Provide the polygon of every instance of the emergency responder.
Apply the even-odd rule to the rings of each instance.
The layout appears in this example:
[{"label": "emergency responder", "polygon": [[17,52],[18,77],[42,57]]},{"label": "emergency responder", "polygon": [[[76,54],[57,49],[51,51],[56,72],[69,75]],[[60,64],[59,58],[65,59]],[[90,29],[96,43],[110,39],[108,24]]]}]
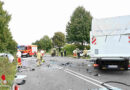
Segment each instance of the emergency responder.
[{"label": "emergency responder", "polygon": [[66,50],[64,50],[64,56],[66,56]]},{"label": "emergency responder", "polygon": [[43,57],[45,53],[45,51],[43,50],[41,50],[41,58],[42,62],[46,62],[43,60]]},{"label": "emergency responder", "polygon": [[63,51],[61,49],[61,57],[63,57]]},{"label": "emergency responder", "polygon": [[77,47],[77,54],[79,60],[80,57],[80,51]]},{"label": "emergency responder", "polygon": [[37,66],[40,66],[41,64],[41,56],[42,56],[39,50],[37,53]]},{"label": "emergency responder", "polygon": [[43,50],[41,50],[42,58],[44,55],[45,51]]},{"label": "emergency responder", "polygon": [[18,50],[16,54],[17,58],[18,66],[18,68],[22,68],[21,56],[21,52]]},{"label": "emergency responder", "polygon": [[87,57],[87,49],[85,48],[83,52],[84,57]]},{"label": "emergency responder", "polygon": [[77,56],[77,50],[75,50],[77,49],[73,50],[73,57],[76,58]]}]

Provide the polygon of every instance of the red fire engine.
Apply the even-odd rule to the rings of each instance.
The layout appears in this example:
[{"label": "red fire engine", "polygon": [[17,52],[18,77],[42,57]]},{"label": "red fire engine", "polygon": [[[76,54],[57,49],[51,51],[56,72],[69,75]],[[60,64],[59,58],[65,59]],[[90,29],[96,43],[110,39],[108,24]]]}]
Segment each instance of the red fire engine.
[{"label": "red fire engine", "polygon": [[30,45],[24,46],[26,45],[20,45],[19,47],[18,45],[18,50],[21,51],[22,56],[31,57],[29,56],[36,55],[37,51],[37,45]]}]

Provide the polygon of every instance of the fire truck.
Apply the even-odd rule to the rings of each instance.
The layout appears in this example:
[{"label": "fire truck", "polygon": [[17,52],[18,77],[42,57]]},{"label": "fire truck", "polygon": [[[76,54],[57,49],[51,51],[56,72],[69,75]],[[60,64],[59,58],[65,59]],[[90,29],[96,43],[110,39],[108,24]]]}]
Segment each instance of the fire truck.
[{"label": "fire truck", "polygon": [[19,52],[20,50],[23,58],[23,56],[29,57],[34,56],[32,55],[36,56],[37,50],[37,45],[19,45],[18,48]]}]

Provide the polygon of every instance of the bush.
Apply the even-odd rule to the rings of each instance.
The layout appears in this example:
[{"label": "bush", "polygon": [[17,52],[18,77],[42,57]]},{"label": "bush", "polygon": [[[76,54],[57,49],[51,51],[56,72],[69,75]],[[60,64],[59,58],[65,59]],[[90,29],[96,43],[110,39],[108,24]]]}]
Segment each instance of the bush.
[{"label": "bush", "polygon": [[86,48],[88,50],[90,50],[90,45],[87,45]]},{"label": "bush", "polygon": [[68,55],[72,55],[73,53],[73,49],[74,51],[77,47],[75,46],[77,45],[67,44],[63,47],[63,50],[66,50],[66,54]]},{"label": "bush", "polygon": [[85,47],[88,51],[90,49],[90,45],[85,46],[79,45],[81,44],[76,44],[77,48],[81,49],[79,50],[84,50]]},{"label": "bush", "polygon": [[79,45],[81,44],[76,44],[77,48],[80,50],[84,50],[85,46]]}]

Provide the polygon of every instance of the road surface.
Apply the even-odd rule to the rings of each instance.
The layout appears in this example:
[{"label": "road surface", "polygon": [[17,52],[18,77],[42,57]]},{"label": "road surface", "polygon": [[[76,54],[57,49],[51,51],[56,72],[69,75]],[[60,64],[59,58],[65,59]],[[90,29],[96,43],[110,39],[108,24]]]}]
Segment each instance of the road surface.
[{"label": "road surface", "polygon": [[[96,90],[96,88],[104,88],[101,84],[106,81],[119,81],[128,84],[130,84],[130,71],[103,71],[95,70],[92,65],[94,63],[89,60],[81,59],[77,59],[69,57],[52,57],[48,55],[47,55],[43,58],[45,61],[45,63],[44,63],[39,67],[36,66],[36,57],[22,58],[23,67],[24,66],[16,75],[26,75],[27,77],[23,79],[26,80],[26,83],[22,85],[19,85],[20,89],[21,90],[88,90],[93,89],[91,90]],[[123,90],[130,90],[130,87],[127,87],[119,84],[115,84],[111,83],[113,84],[105,84],[108,86],[113,88],[113,87],[122,89]],[[20,80],[16,80],[16,82],[21,82]]]}]

